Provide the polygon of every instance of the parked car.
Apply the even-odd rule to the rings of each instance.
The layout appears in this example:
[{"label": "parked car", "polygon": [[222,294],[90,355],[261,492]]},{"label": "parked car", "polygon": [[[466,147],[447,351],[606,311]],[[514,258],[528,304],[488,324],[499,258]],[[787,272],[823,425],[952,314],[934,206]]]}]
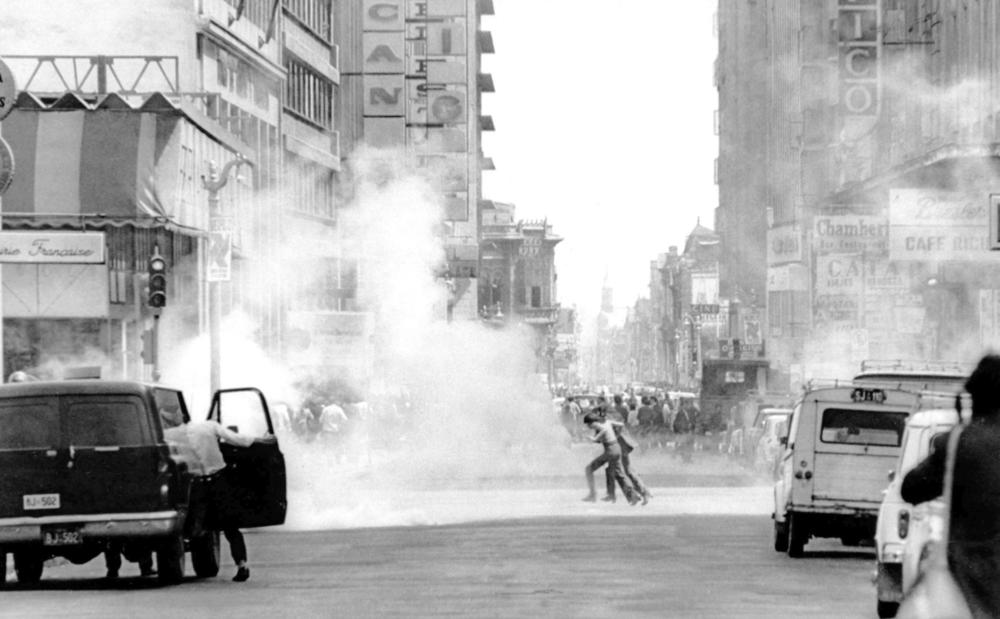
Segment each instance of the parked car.
[{"label": "parked car", "polygon": [[757,470],[775,473],[776,465],[784,447],[784,442],[787,438],[789,422],[793,410],[789,408],[763,408],[758,412],[751,431],[750,441],[754,448],[754,465]]},{"label": "parked car", "polygon": [[876,519],[888,470],[893,467],[900,452],[907,418],[919,408],[920,396],[914,392],[863,385],[854,385],[812,389],[805,392],[793,410],[788,437],[778,467],[774,491],[774,549],[799,558],[811,537],[839,537],[845,545],[859,545],[873,541]]},{"label": "parked car", "polygon": [[[900,495],[902,480],[911,469],[928,455],[932,439],[939,433],[946,432],[955,425],[959,417],[954,409],[929,409],[914,413],[909,419],[904,433],[901,452],[896,465],[888,471],[889,484],[885,491],[879,510],[876,528],[876,579],[877,611],[879,617],[895,617],[905,589],[903,573],[905,564],[909,563],[910,585],[925,541],[925,528],[915,526],[924,520],[924,506],[917,512],[912,505],[903,501]],[[906,558],[911,541],[917,546],[910,551],[911,557]],[[921,533],[914,534],[916,528],[920,528]]]},{"label": "parked car", "polygon": [[[155,552],[159,579],[164,583],[177,583],[184,577],[185,553],[190,552],[196,576],[214,577],[219,571],[219,530],[232,526],[243,528],[283,523],[286,505],[284,460],[275,439],[238,450],[223,448],[223,455],[233,469],[233,504],[210,526],[204,518],[207,498],[188,466],[188,459],[165,442],[160,409],[179,410],[186,424],[190,418],[182,392],[164,386],[130,381],[73,380],[30,382],[0,385],[0,526],[0,560],[12,552],[16,577],[24,585],[40,581],[46,559],[63,557],[75,564],[87,563],[113,544],[129,560]],[[248,388],[222,390],[214,394],[208,417],[252,437],[274,433],[266,400],[259,390]]]}]

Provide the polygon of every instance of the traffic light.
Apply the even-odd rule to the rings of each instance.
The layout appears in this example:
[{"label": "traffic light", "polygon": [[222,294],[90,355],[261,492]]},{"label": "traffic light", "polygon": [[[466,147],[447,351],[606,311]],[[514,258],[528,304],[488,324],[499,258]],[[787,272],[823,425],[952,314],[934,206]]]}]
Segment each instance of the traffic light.
[{"label": "traffic light", "polygon": [[147,302],[150,308],[163,308],[166,304],[167,272],[167,266],[165,260],[156,249],[148,261],[148,273],[149,277]]}]

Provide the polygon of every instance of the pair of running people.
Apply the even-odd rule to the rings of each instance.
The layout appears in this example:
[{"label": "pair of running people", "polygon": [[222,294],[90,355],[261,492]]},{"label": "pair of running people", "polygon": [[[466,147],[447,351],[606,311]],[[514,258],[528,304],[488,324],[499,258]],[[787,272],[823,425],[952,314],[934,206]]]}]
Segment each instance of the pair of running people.
[{"label": "pair of running people", "polygon": [[603,453],[589,463],[585,469],[585,473],[590,493],[582,500],[595,503],[597,499],[594,472],[607,464],[607,494],[602,500],[615,502],[615,482],[619,485],[630,505],[634,505],[640,502],[647,504],[652,495],[631,464],[630,454],[636,445],[623,422],[605,417],[599,413],[591,411],[585,415],[582,422],[595,432],[589,440],[603,444]]}]

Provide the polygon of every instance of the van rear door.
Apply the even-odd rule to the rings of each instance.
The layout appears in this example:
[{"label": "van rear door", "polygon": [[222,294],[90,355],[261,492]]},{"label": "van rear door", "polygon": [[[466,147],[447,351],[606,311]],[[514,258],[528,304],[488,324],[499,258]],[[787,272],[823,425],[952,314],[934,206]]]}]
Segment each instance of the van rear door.
[{"label": "van rear door", "polygon": [[69,464],[66,473],[65,504],[72,513],[82,514],[136,512],[162,510],[164,501],[158,481],[163,456],[155,438],[149,409],[142,398],[133,394],[62,395],[63,423],[63,441],[68,450]]},{"label": "van rear door", "polygon": [[67,464],[67,451],[60,448],[60,418],[57,399],[48,397],[29,397],[0,400],[0,501],[0,518],[32,517],[65,513],[64,475]]},{"label": "van rear door", "polygon": [[[899,392],[890,399],[882,389],[856,389],[848,402],[820,402],[817,429],[812,496],[814,500],[853,504],[862,503],[877,508],[887,483],[886,472],[894,467],[899,453],[907,418],[917,405],[916,395]],[[873,395],[869,391],[880,392]]]}]

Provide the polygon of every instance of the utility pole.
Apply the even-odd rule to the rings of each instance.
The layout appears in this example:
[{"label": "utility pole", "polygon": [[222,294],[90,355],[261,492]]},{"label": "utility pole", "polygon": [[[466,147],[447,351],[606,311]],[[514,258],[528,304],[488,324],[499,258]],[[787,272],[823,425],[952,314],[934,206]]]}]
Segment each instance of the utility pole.
[{"label": "utility pole", "polygon": [[206,278],[209,284],[210,381],[210,392],[215,393],[221,386],[221,344],[222,284],[231,280],[230,268],[232,231],[231,217],[222,207],[218,192],[228,183],[231,170],[243,164],[252,165],[250,161],[238,154],[235,159],[228,161],[219,171],[214,161],[209,163],[209,178],[202,177],[203,186],[208,192],[210,231],[208,258],[206,264]]}]

